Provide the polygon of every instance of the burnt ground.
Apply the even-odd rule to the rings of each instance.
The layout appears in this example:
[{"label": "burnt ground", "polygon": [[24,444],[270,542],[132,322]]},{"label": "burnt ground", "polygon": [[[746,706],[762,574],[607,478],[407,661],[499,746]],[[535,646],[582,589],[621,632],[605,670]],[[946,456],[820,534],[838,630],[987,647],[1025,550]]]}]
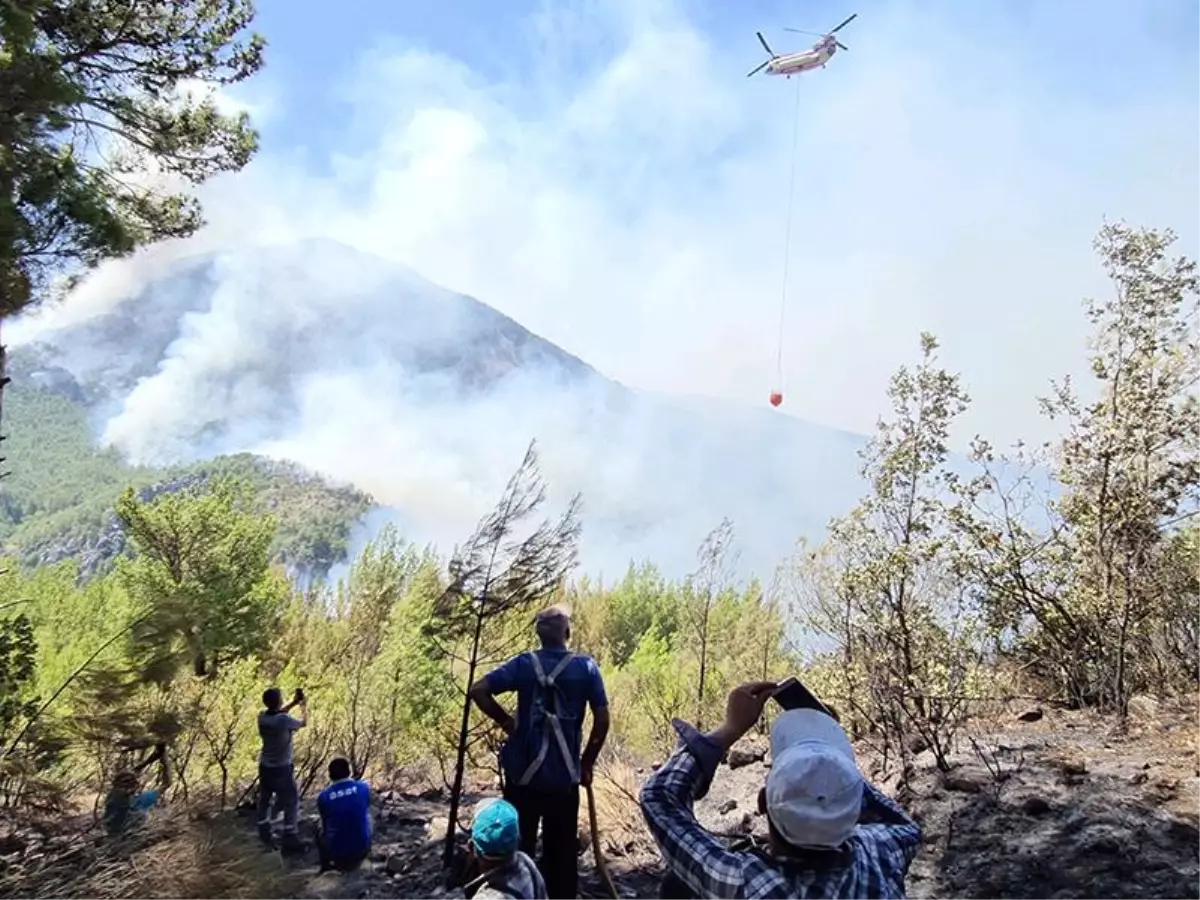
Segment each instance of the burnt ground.
[{"label": "burnt ground", "polygon": [[[964,737],[949,774],[938,772],[928,751],[917,756],[907,782],[879,770],[879,762],[864,748],[860,762],[877,784],[903,802],[925,829],[925,845],[908,875],[911,898],[973,897],[1134,898],[1200,897],[1200,850],[1196,700],[1161,703],[1138,699],[1126,730],[1117,731],[1114,721],[1083,712],[1053,709],[1013,710],[971,733],[978,750]],[[445,804],[436,793],[385,792],[379,814],[379,834],[371,866],[352,876],[328,874],[308,881],[309,897],[379,897],[462,896],[443,887],[440,871],[441,839],[445,832]],[[647,771],[612,765],[596,781],[602,848],[619,891],[625,897],[656,896],[662,868],[633,800]],[[733,768],[723,766],[696,814],[706,826],[731,838],[765,837],[765,821],[757,812],[756,796],[769,766],[764,744],[749,738],[730,755]],[[606,896],[593,864],[585,805],[581,811],[581,896]],[[471,805],[488,792],[481,790],[467,798]]]}]

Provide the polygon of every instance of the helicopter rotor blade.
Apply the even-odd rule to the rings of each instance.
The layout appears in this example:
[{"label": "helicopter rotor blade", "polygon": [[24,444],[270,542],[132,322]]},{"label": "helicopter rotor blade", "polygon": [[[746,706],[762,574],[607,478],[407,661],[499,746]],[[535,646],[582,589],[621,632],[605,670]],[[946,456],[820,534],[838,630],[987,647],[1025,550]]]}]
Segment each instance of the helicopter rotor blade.
[{"label": "helicopter rotor blade", "polygon": [[753,70],[747,74],[747,77],[750,77],[764,69],[768,65],[770,64],[771,60],[765,61]]},{"label": "helicopter rotor blade", "polygon": [[848,18],[829,32],[829,34],[832,34],[844,27],[857,17],[857,12]]},{"label": "helicopter rotor blade", "polygon": [[835,41],[836,45],[836,46],[842,50],[848,50],[848,47],[843,44],[839,41]]},{"label": "helicopter rotor blade", "polygon": [[760,42],[768,54],[774,59],[775,55],[765,40],[761,32],[755,32]]},{"label": "helicopter rotor blade", "polygon": [[812,32],[791,28],[784,28],[785,31],[802,34],[810,36],[821,37],[826,36],[819,33]]}]

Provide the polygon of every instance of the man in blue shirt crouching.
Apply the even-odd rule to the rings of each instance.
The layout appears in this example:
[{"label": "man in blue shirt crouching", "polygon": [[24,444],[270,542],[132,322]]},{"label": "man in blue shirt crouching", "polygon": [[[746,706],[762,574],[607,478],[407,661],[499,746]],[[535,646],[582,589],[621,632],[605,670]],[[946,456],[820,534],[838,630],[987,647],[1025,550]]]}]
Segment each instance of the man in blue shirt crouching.
[{"label": "man in blue shirt crouching", "polygon": [[322,872],[333,868],[344,872],[355,870],[370,853],[372,838],[372,824],[370,814],[370,788],[366,782],[352,779],[350,762],[345,758],[337,757],[328,764],[331,784],[318,795],[317,803],[321,821],[321,828],[318,840]]}]

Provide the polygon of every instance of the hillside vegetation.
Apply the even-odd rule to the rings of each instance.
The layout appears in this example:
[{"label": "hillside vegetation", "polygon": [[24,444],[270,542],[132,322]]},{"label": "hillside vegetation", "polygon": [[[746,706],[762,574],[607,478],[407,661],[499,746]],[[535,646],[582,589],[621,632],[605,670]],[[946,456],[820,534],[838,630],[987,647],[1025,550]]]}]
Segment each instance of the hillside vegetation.
[{"label": "hillside vegetation", "polygon": [[181,485],[231,478],[247,482],[260,509],[277,517],[271,557],[299,575],[321,575],[346,558],[350,534],[371,505],[369,496],[351,487],[334,486],[294,465],[244,454],[163,469],[126,464],[113,449],[96,447],[84,405],[63,393],[35,385],[19,374],[5,394],[7,476],[0,483],[0,546],[27,565],[45,565],[73,559],[87,576],[107,569],[125,546],[112,510],[117,497],[127,486],[152,494]]},{"label": "hillside vegetation", "polygon": [[[253,717],[264,685],[305,686],[314,719],[297,741],[297,780],[310,798],[332,754],[345,754],[356,772],[380,783],[406,777],[437,785],[444,859],[454,865],[470,798],[489,783],[501,736],[465,699],[472,679],[530,642],[530,615],[553,601],[573,608],[575,646],[595,657],[607,682],[614,724],[604,761],[609,792],[636,789],[632,772],[670,752],[676,715],[709,727],[720,719],[726,693],[739,682],[801,674],[816,693],[837,706],[874,779],[906,794],[945,853],[922,863],[923,894],[1024,896],[1037,879],[1026,871],[982,884],[986,871],[968,875],[937,800],[947,791],[988,795],[962,818],[977,835],[987,833],[1019,750],[992,729],[1016,698],[1037,697],[1041,705],[1026,718],[1122,733],[1159,698],[1186,696],[1196,688],[1200,612],[1196,366],[1197,283],[1193,261],[1171,257],[1172,234],[1107,225],[1096,241],[1113,293],[1085,307],[1094,331],[1089,392],[1058,384],[1043,407],[1063,424],[1060,441],[1004,454],[977,438],[969,476],[947,465],[947,434],[971,401],[960,378],[940,365],[936,338],[922,334],[917,359],[893,375],[887,411],[861,457],[867,492],[818,545],[802,546],[768,582],[736,580],[737,528],[724,520],[699,547],[694,575],[672,582],[643,560],[611,584],[572,577],[585,505],[543,521],[546,486],[532,444],[492,512],[452,552],[417,547],[389,528],[361,553],[337,586],[291,584],[270,560],[286,545],[321,550],[323,537],[300,524],[315,511],[344,510],[320,484],[242,457],[193,468],[176,490],[151,496],[138,489],[154,477],[93,449],[14,482],[9,540],[26,539],[37,520],[111,505],[128,552],[111,569],[80,585],[76,562],[9,569],[0,579],[5,641],[0,646],[0,808],[68,812],[157,742],[168,746],[169,803],[212,810],[234,806],[253,787],[258,746]],[[1195,817],[1177,809],[1136,827],[1172,828],[1161,861],[1175,876],[1087,883],[1068,896],[1178,882],[1179,849],[1195,831]],[[1040,800],[1075,835],[1103,811],[1070,791]],[[1087,766],[1044,759],[1027,788],[1045,792],[1051,776],[1077,786]],[[60,436],[87,436],[61,400],[31,392]],[[23,867],[19,887],[50,875],[35,858]],[[412,845],[421,866],[435,866],[432,847]],[[37,457],[39,441],[22,438],[23,464]],[[9,422],[15,439],[31,410],[29,406]],[[1105,778],[1127,778],[1123,765],[1106,763]],[[1047,735],[1040,748],[1056,754],[1064,739]],[[1088,744],[1097,755],[1125,745],[1106,741]],[[1053,473],[1052,492],[1030,471]],[[99,889],[81,881],[66,893]],[[1043,823],[1040,841],[1059,831]]]}]

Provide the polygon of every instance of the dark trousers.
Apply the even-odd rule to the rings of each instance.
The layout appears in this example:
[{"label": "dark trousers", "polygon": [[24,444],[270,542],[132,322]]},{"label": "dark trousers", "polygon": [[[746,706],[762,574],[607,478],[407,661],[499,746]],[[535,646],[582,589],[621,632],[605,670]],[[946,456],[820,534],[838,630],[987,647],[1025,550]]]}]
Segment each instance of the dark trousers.
[{"label": "dark trousers", "polygon": [[697,896],[688,885],[668,870],[661,883],[659,897],[665,900],[694,900]]},{"label": "dark trousers", "polygon": [[277,801],[277,806],[284,812],[284,821],[283,830],[285,834],[295,835],[297,827],[298,809],[298,792],[294,776],[294,766],[265,767],[260,765],[259,770],[258,824],[261,833],[266,828],[269,834],[271,802],[274,797]]},{"label": "dark trousers", "polygon": [[322,823],[318,830],[316,837],[320,862],[320,870],[325,871],[332,869],[342,872],[348,872],[356,870],[367,857],[370,851],[369,847],[359,855],[351,857],[335,857],[331,855]]},{"label": "dark trousers", "polygon": [[537,863],[546,883],[547,893],[552,900],[564,900],[577,897],[578,864],[578,816],[580,800],[580,790],[578,786],[552,791],[544,791],[509,784],[505,789],[504,796],[518,811],[521,840],[521,850],[531,857],[535,857],[539,823],[542,824],[542,857]]}]

